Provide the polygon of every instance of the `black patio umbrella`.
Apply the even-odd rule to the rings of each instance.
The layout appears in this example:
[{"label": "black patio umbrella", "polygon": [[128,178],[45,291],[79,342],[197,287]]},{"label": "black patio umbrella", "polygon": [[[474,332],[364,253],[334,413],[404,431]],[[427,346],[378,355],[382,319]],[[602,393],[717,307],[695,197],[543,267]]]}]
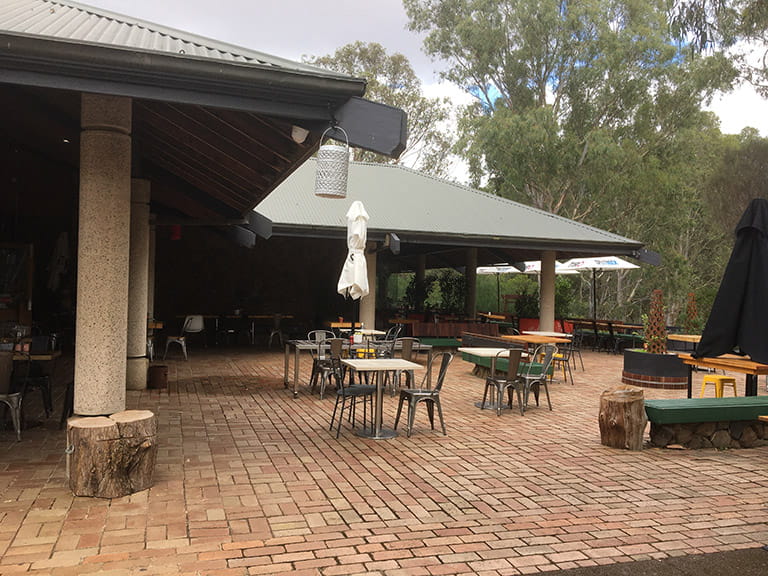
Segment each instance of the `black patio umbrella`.
[{"label": "black patio umbrella", "polygon": [[736,238],[733,250],[700,341],[692,356],[699,357],[712,357],[727,353],[749,355],[752,360],[761,363],[768,363],[768,306],[765,301],[768,294],[768,200],[760,198],[752,200],[743,214],[736,228]]}]

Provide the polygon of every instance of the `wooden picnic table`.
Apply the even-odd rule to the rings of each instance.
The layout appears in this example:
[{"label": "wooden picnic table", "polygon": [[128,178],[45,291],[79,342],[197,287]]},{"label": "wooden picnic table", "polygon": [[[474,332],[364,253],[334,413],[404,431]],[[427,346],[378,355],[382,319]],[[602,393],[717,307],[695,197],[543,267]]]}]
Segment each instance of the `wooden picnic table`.
[{"label": "wooden picnic table", "polygon": [[745,396],[757,396],[758,376],[763,375],[768,375],[768,364],[764,364],[753,361],[747,357],[731,354],[727,354],[716,357],[707,357],[695,358],[690,354],[682,353],[677,355],[688,367],[687,395],[688,399],[692,397],[692,372],[694,367],[709,368],[732,371],[745,374]]},{"label": "wooden picnic table", "polygon": [[522,344],[532,344],[536,345],[543,344],[566,344],[571,342],[571,339],[557,336],[538,334],[521,334],[517,335],[499,335],[500,338]]},{"label": "wooden picnic table", "polygon": [[667,339],[671,340],[692,343],[699,343],[701,339],[701,335],[691,334],[668,334]]},{"label": "wooden picnic table", "polygon": [[493,314],[489,312],[487,313],[478,313],[477,316],[485,318],[489,320],[497,320],[501,321],[506,320],[506,316],[498,314]]}]

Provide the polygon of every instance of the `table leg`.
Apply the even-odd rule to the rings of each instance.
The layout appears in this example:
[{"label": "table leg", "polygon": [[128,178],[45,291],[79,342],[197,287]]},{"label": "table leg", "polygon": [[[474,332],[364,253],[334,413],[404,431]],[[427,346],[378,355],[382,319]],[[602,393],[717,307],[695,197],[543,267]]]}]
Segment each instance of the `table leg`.
[{"label": "table leg", "polygon": [[758,379],[757,375],[751,374],[746,374],[745,392],[745,396],[758,396]]},{"label": "table leg", "polygon": [[[475,406],[481,409],[491,410],[495,410],[498,412],[509,407],[503,403],[503,392],[497,385],[496,402],[491,401],[490,403],[484,405],[482,401],[476,402]],[[495,377],[496,371],[496,358],[492,357],[490,362],[489,377]]]},{"label": "table leg", "polygon": [[299,355],[300,351],[297,345],[294,350],[294,367],[293,390],[293,397],[296,398],[298,397],[298,389],[299,367]]},{"label": "table leg", "polygon": [[693,367],[692,365],[688,365],[687,384],[687,398],[691,398],[692,396],[692,377]]},{"label": "table leg", "polygon": [[431,390],[432,378],[432,367],[433,351],[433,347],[428,351],[427,374],[427,385]]},{"label": "table leg", "polygon": [[375,404],[374,408],[373,423],[370,433],[364,429],[357,432],[357,435],[373,439],[389,439],[397,436],[397,432],[393,430],[384,430],[382,426],[383,418],[383,392],[381,371],[374,371],[374,377],[376,381]]},{"label": "table leg", "polygon": [[289,374],[290,352],[290,346],[287,342],[285,345],[284,358],[284,388],[288,388],[289,383],[288,372]]}]

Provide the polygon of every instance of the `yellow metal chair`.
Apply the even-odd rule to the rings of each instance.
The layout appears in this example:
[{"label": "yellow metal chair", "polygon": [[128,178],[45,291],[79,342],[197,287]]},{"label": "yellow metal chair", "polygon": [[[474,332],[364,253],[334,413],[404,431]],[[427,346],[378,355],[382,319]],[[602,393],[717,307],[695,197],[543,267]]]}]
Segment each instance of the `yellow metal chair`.
[{"label": "yellow metal chair", "polygon": [[715,397],[719,398],[723,398],[724,385],[732,386],[735,397],[737,394],[736,381],[734,377],[714,374],[706,374],[703,378],[700,397],[704,396],[707,385],[714,385],[715,389]]}]

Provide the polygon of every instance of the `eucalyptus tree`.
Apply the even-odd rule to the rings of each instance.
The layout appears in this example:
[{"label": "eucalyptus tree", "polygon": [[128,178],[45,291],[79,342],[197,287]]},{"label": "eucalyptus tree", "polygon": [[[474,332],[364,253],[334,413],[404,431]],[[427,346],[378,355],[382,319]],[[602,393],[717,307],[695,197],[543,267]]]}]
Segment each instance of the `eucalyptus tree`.
[{"label": "eucalyptus tree", "polygon": [[444,77],[477,95],[478,102],[461,124],[463,152],[471,158],[474,178],[490,177],[490,187],[500,194],[570,217],[583,218],[591,213],[607,192],[626,185],[622,180],[649,154],[701,118],[698,113],[702,99],[731,83],[734,71],[719,53],[705,58],[691,58],[671,37],[664,0],[595,0],[575,3],[559,0],[404,0],[412,30],[426,33],[425,48],[428,53],[450,63]]},{"label": "eucalyptus tree", "polygon": [[367,79],[366,98],[406,110],[408,117],[408,143],[406,149],[397,160],[359,149],[353,151],[354,160],[383,163],[400,163],[439,177],[447,176],[450,168],[450,153],[454,140],[449,124],[451,109],[446,98],[428,98],[423,95],[421,82],[405,56],[399,53],[388,54],[384,47],[377,43],[355,42],[339,48],[333,55],[305,58],[306,62],[317,66]]},{"label": "eucalyptus tree", "polygon": [[425,51],[449,64],[443,76],[474,94],[478,102],[461,117],[459,146],[469,161],[476,184],[484,180],[491,191],[518,201],[636,238],[665,254],[668,264],[652,276],[661,285],[628,287],[626,293],[637,299],[657,286],[672,294],[667,302],[684,301],[691,275],[681,278],[673,266],[688,260],[700,242],[689,235],[703,232],[698,184],[708,176],[712,163],[701,163],[710,153],[701,148],[719,134],[714,117],[701,111],[702,103],[719,89],[729,89],[737,75],[731,61],[720,52],[702,53],[690,50],[674,33],[666,0],[404,0],[412,30],[425,34]]},{"label": "eucalyptus tree", "polygon": [[689,49],[700,52],[709,52],[717,50],[727,50],[735,64],[742,79],[754,85],[763,96],[768,96],[768,3],[764,0],[674,0],[670,12],[670,19],[675,31]]}]

